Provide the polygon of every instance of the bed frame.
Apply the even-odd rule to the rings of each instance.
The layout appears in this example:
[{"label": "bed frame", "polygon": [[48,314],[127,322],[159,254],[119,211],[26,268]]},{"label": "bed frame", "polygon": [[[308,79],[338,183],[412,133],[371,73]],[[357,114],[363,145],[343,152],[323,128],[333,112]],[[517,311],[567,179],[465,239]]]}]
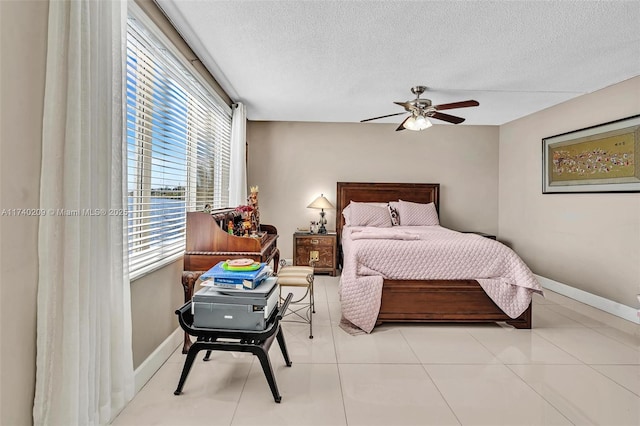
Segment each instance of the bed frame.
[{"label": "bed frame", "polygon": [[[381,306],[376,325],[386,322],[494,322],[503,321],[518,329],[530,329],[532,324],[532,305],[519,317],[513,320],[496,305],[475,280],[398,280],[384,279]],[[384,202],[400,200],[422,203],[434,202],[439,211],[439,184],[337,182],[337,195],[336,232],[340,244],[344,219],[341,212],[351,201],[360,202]],[[339,263],[342,264],[342,251],[339,243]]]}]

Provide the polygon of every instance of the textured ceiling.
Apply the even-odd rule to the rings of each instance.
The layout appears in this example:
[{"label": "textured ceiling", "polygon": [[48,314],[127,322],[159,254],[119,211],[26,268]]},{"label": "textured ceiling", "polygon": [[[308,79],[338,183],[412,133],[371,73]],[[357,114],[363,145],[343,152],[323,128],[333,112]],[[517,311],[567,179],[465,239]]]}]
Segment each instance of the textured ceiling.
[{"label": "textured ceiling", "polygon": [[[480,102],[479,107],[446,111],[467,118],[465,124],[499,125],[640,74],[640,1],[252,1],[155,0],[233,100],[246,103],[250,120],[340,122],[358,122],[362,119],[404,111],[392,101],[407,101],[415,97],[410,91],[411,86],[424,85],[430,88],[423,96],[438,104],[474,99]],[[397,116],[376,122],[401,122],[403,117]]]}]

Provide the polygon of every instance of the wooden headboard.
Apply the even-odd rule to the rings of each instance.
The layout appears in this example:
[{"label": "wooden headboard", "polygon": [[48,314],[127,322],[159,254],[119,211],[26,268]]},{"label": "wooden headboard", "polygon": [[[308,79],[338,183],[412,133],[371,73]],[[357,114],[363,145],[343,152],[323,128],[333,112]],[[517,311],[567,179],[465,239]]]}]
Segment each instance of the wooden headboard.
[{"label": "wooden headboard", "polygon": [[434,202],[437,210],[439,207],[439,184],[415,183],[377,183],[355,182],[337,182],[336,230],[339,243],[340,242],[344,219],[342,215],[342,211],[351,201],[360,202],[385,202],[401,200],[419,203],[427,203]]}]

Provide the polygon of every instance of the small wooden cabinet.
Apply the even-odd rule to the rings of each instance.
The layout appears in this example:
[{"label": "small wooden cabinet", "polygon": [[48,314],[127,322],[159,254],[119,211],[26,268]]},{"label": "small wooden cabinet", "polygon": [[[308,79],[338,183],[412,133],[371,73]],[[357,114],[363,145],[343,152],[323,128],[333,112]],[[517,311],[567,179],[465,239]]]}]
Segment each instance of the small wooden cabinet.
[{"label": "small wooden cabinet", "polygon": [[308,266],[311,259],[315,257],[314,273],[328,273],[332,276],[336,276],[336,255],[337,237],[336,233],[319,234],[315,234],[296,232],[293,237],[293,264],[296,266]]}]

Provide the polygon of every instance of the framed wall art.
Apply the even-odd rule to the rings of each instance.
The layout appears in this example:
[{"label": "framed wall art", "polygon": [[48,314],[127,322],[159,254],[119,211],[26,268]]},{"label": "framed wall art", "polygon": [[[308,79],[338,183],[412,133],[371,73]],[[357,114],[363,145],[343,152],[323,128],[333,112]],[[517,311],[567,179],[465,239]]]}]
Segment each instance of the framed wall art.
[{"label": "framed wall art", "polygon": [[627,192],[640,192],[640,115],[626,118],[542,139],[543,159],[543,193]]}]

